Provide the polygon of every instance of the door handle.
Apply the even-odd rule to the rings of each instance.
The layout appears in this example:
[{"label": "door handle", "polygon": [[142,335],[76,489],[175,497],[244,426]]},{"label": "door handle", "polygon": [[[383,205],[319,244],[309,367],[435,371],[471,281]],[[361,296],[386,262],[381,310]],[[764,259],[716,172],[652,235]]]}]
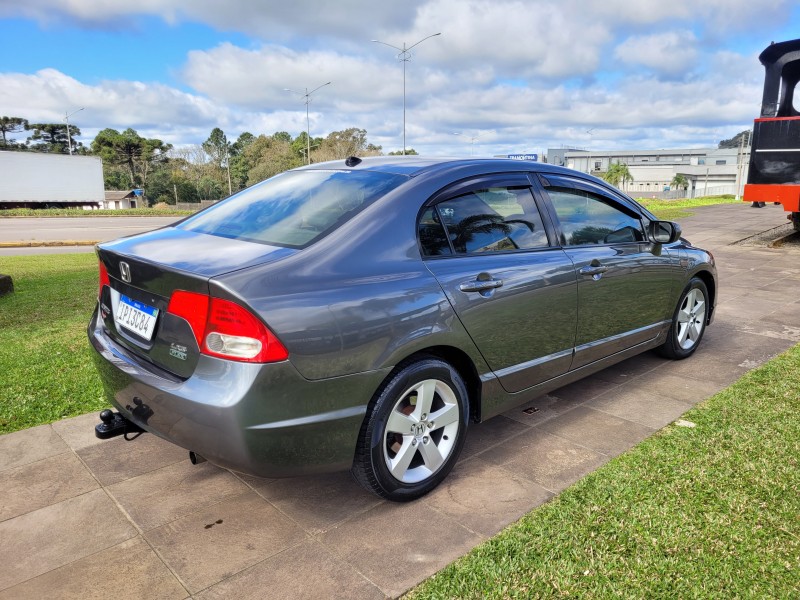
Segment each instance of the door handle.
[{"label": "door handle", "polygon": [[581,275],[594,277],[595,276],[600,275],[608,271],[609,267],[600,265],[591,265],[589,266],[585,266],[579,269],[579,274]]},{"label": "door handle", "polygon": [[503,286],[503,280],[499,279],[489,279],[487,280],[476,280],[460,284],[459,289],[463,292],[483,292]]}]

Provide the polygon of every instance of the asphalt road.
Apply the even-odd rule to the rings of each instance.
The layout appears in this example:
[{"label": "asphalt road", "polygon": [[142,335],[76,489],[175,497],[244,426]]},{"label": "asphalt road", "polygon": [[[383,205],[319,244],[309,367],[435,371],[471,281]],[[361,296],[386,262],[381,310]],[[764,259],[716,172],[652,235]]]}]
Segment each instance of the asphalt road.
[{"label": "asphalt road", "polygon": [[[91,253],[95,252],[95,245],[86,245],[84,246],[55,246],[49,247],[45,246],[29,247],[9,247],[11,248],[0,247],[0,257],[5,256],[35,255],[46,254],[87,253]],[[1,273],[3,268],[0,268]]]},{"label": "asphalt road", "polygon": [[[41,242],[60,241],[106,241],[162,227],[178,220],[182,217],[85,217],[63,218],[29,218],[0,218],[0,242],[24,242],[37,241]],[[31,254],[49,252],[65,253],[80,251],[74,247],[62,247],[38,250],[35,248],[0,248],[0,254]]]}]

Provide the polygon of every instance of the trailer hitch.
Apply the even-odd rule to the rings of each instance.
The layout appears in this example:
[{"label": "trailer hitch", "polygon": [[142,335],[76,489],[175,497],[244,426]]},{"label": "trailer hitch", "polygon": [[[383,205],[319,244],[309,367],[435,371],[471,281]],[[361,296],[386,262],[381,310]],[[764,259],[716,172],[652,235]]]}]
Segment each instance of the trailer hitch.
[{"label": "trailer hitch", "polygon": [[[120,435],[124,435],[125,439],[129,441],[134,439],[146,431],[140,427],[127,419],[118,412],[114,412],[109,409],[105,409],[98,414],[101,422],[95,426],[95,433],[96,437],[103,440],[112,438]],[[128,437],[128,434],[137,434],[132,437]]]}]

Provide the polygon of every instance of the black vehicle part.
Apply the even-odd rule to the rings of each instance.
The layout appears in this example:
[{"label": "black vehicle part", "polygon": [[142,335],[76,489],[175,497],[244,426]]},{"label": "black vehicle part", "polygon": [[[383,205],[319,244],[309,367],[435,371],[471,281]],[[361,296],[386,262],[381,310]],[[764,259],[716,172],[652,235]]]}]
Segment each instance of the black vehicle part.
[{"label": "black vehicle part", "polygon": [[198,465],[204,463],[207,459],[193,451],[189,451],[189,458],[192,465]]},{"label": "black vehicle part", "polygon": [[361,163],[362,161],[361,159],[355,156],[349,156],[345,161],[345,165],[349,167],[354,167]]},{"label": "black vehicle part", "polygon": [[[134,423],[128,420],[118,412],[114,412],[109,409],[105,409],[98,414],[101,422],[95,426],[95,434],[98,439],[109,439],[121,435],[125,435],[125,440],[133,439],[145,431]],[[137,435],[132,438],[126,437],[130,433],[134,433]]]}]

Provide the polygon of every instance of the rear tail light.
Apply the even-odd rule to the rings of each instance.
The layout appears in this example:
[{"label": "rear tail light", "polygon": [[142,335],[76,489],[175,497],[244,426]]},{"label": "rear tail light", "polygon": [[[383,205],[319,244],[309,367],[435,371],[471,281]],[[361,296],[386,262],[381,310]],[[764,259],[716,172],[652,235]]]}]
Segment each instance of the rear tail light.
[{"label": "rear tail light", "polygon": [[110,281],[107,269],[101,259],[99,262],[99,278],[98,299],[100,299],[102,295],[103,287],[106,286],[110,286]]},{"label": "rear tail light", "polygon": [[234,302],[187,291],[177,290],[172,294],[167,312],[188,320],[202,353],[207,355],[238,361],[263,363],[285,360],[288,356],[288,352],[278,339],[262,322],[246,309]]}]

